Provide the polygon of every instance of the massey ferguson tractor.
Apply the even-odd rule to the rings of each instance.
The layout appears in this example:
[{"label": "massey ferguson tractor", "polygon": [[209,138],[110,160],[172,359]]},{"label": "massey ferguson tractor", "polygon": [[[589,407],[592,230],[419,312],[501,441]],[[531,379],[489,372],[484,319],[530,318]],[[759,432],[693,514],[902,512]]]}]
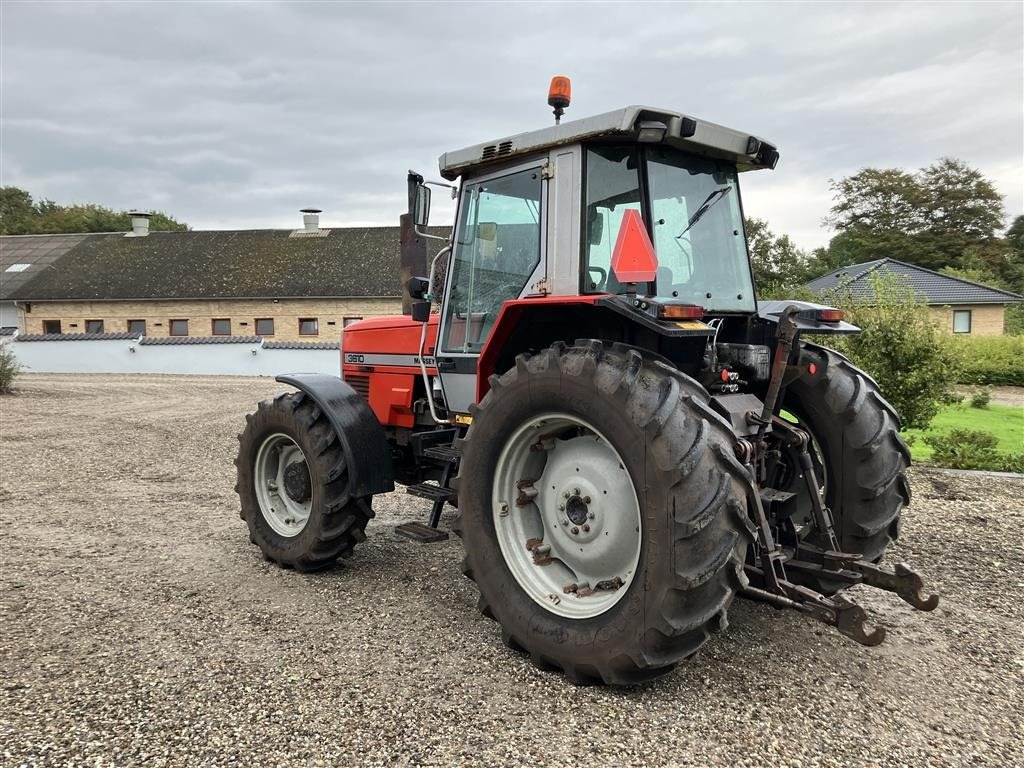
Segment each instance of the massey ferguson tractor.
[{"label": "massey ferguson tractor", "polygon": [[804,613],[863,645],[878,645],[885,635],[843,591],[859,583],[893,592],[920,611],[938,604],[909,566],[879,566],[911,495],[905,473],[910,461],[897,416],[873,380],[841,355],[807,338],[858,332],[837,309],[802,301],[758,301],[746,246],[739,175],[776,167],[780,153],[764,139],[669,110],[634,105],[569,123],[558,120],[569,102],[569,80],[555,77],[549,97],[556,124],[443,154],[438,163],[458,202],[452,234],[426,258],[431,183],[410,172],[403,263],[417,270],[406,284],[408,314],[356,322],[342,331],[342,376],[290,374],[277,379],[297,390],[261,403],[247,419],[236,464],[242,518],[266,558],[302,572],[330,566],[364,540],[374,496],[393,491],[397,482],[434,503],[427,522],[399,526],[400,532],[425,540],[448,536],[437,529],[446,503],[458,508],[451,526],[466,548],[463,571],[479,587],[479,610],[499,624],[504,642],[577,683],[633,684],[664,674],[727,625],[727,609],[738,594]]}]

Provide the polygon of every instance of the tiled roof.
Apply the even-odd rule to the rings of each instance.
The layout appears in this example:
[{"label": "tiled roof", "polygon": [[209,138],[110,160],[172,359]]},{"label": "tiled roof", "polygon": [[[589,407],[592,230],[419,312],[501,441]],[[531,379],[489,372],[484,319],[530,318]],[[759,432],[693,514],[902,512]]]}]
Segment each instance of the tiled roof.
[{"label": "tiled roof", "polygon": [[223,344],[259,344],[263,338],[259,336],[211,336],[201,337],[189,336],[155,337],[143,336],[139,345],[160,345],[164,346],[177,345],[200,345]]},{"label": "tiled roof", "polygon": [[84,240],[88,238],[105,237],[105,235],[71,234],[69,235],[38,235],[6,236],[0,237],[0,300],[12,299],[12,294]]},{"label": "tiled roof", "polygon": [[15,341],[22,342],[55,341],[78,341],[101,340],[126,340],[139,338],[137,334],[125,332],[113,332],[111,333],[70,333],[48,334],[35,334],[19,335],[15,337]]},{"label": "tiled roof", "polygon": [[856,299],[869,299],[873,296],[872,275],[893,275],[908,285],[921,300],[930,305],[975,304],[1010,304],[1024,301],[1024,296],[959,278],[949,276],[914,265],[887,258],[841,268],[808,282],[807,287],[816,294],[821,295],[838,289]]},{"label": "tiled roof", "polygon": [[[17,278],[27,272],[2,273],[4,285],[0,298],[30,301],[53,300],[334,297],[399,297],[399,227],[332,228],[319,237],[293,237],[290,230],[151,232],[147,237],[124,237],[124,233],[72,235],[0,236],[4,264],[19,264],[31,257],[35,266],[28,277]],[[437,253],[440,241],[427,240],[428,253]],[[433,234],[448,235],[447,227],[430,227]]]},{"label": "tiled roof", "polygon": [[317,341],[319,342],[305,341],[265,341],[263,345],[264,349],[289,349],[293,350],[306,349],[316,349],[320,350],[331,349],[340,349],[340,344],[337,342]]},{"label": "tiled roof", "polygon": [[13,336],[17,330],[17,326],[5,326],[0,328],[0,337],[9,336]]}]

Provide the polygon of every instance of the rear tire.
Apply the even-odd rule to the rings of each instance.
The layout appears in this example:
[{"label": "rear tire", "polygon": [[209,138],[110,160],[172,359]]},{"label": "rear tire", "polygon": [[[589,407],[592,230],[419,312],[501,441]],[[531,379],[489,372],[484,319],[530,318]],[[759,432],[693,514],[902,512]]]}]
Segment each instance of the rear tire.
[{"label": "rear tire", "polygon": [[[747,516],[746,495],[750,483],[734,455],[735,436],[728,424],[707,407],[708,395],[700,385],[677,370],[635,349],[588,340],[570,348],[560,343],[533,357],[518,356],[515,367],[491,381],[491,389],[473,413],[473,422],[461,445],[462,457],[457,485],[461,512],[453,528],[464,539],[464,572],[480,589],[479,610],[499,623],[507,645],[525,651],[540,668],[562,670],[573,683],[634,684],[659,676],[693,653],[715,632],[727,626],[726,612],[736,592],[747,583],[742,564],[753,530]],[[535,585],[518,564],[508,562],[499,539],[501,509],[493,494],[505,484],[495,472],[516,435],[545,414],[563,414],[559,436],[552,438],[538,425],[538,440],[580,440],[592,424],[590,441],[607,442],[634,490],[640,523],[639,554],[635,571],[625,573],[624,593],[590,611],[554,610],[537,597]],[[559,511],[521,497],[506,513],[545,519],[542,542],[560,565],[557,530]],[[595,599],[570,593],[555,594],[560,601]],[[619,504],[598,513],[612,515],[631,504]],[[541,477],[552,459],[543,456]],[[611,533],[629,531],[617,522]],[[535,562],[538,570],[553,566]],[[560,473],[572,477],[573,467]]]},{"label": "rear tire", "polygon": [[348,493],[348,475],[341,446],[328,419],[316,404],[302,392],[282,394],[260,403],[255,413],[248,415],[246,427],[239,436],[240,446],[236,460],[237,482],[235,489],[240,498],[242,518],[248,526],[251,540],[260,547],[265,557],[283,566],[306,572],[321,569],[350,556],[355,545],[365,540],[365,527],[372,516],[371,497],[353,498]]},{"label": "rear tire", "polygon": [[[867,560],[878,562],[883,556],[889,544],[899,536],[901,510],[910,503],[911,493],[905,470],[910,466],[910,453],[900,434],[900,420],[895,410],[882,396],[875,381],[839,353],[817,345],[804,343],[801,358],[802,366],[812,363],[817,367],[814,375],[805,374],[787,386],[783,405],[813,437],[823,466],[826,504],[832,511],[836,536],[843,551],[860,554]],[[833,582],[803,578],[803,582],[829,595],[844,586]],[[811,543],[818,544],[813,530],[808,537]],[[794,485],[790,490],[802,491]]]}]

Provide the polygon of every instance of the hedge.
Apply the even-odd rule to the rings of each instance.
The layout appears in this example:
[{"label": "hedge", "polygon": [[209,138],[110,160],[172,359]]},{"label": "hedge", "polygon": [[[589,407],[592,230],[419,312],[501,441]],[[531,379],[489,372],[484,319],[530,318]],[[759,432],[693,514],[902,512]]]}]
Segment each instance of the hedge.
[{"label": "hedge", "polygon": [[1024,386],[1024,336],[995,336],[991,337],[954,337],[954,344],[961,357],[961,364],[958,379],[959,383],[1002,386]]}]

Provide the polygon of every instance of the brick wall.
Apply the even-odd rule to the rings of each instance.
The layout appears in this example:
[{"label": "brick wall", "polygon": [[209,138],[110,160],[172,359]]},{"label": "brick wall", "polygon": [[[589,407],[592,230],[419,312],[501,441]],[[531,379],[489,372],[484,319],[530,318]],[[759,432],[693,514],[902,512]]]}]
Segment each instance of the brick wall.
[{"label": "brick wall", "polygon": [[928,307],[932,317],[941,328],[952,335],[953,331],[953,317],[954,311],[967,310],[971,311],[971,335],[987,336],[1000,335],[1004,334],[1004,305],[994,304],[986,304],[982,305],[959,305],[936,307]]},{"label": "brick wall", "polygon": [[[19,304],[19,329],[21,333],[44,333],[44,320],[60,320],[62,333],[80,333],[86,331],[86,320],[103,320],[103,332],[127,332],[129,320],[146,320],[146,335],[157,337],[170,336],[170,320],[188,320],[188,336],[211,336],[213,319],[230,319],[230,335],[257,335],[255,320],[259,318],[274,318],[274,340],[334,341],[338,339],[346,316],[363,318],[401,313],[401,298],[392,298],[342,299],[282,299],[276,302],[271,300],[117,301],[31,302],[31,312],[26,312],[24,305]],[[299,318],[317,318],[317,335],[300,335]]]}]

